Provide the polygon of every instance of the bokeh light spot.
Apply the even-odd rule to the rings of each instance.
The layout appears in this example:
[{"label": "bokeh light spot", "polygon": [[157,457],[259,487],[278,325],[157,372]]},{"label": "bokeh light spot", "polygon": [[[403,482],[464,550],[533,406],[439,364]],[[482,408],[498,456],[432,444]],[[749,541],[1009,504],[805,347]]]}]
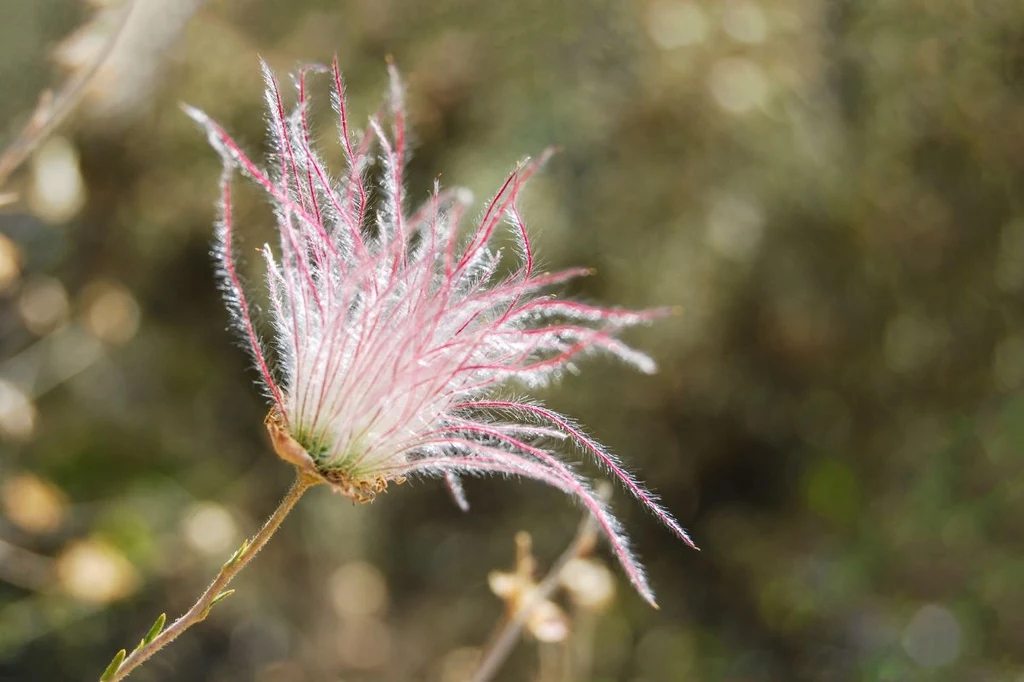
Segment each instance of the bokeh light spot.
[{"label": "bokeh light spot", "polygon": [[334,572],[330,579],[330,592],[334,606],[341,616],[366,616],[386,611],[388,600],[387,586],[383,576],[377,568],[367,562],[355,561],[343,565]]},{"label": "bokeh light spot", "polygon": [[183,523],[185,537],[189,545],[194,549],[204,554],[211,555],[219,555],[223,553],[235,544],[238,535],[237,526],[230,513],[221,505],[210,502],[203,502],[193,506],[186,516]]},{"label": "bokeh light spot", "polygon": [[34,213],[43,220],[50,223],[63,223],[75,216],[84,205],[86,195],[84,182],[80,170],[78,152],[69,140],[59,136],[55,136],[42,143],[33,158],[31,187],[28,197],[29,204]]},{"label": "bokeh light spot", "polygon": [[952,612],[943,606],[935,604],[930,604],[922,607],[913,617],[903,633],[903,647],[909,657],[922,667],[935,668],[947,665],[955,661],[960,654],[963,642],[962,627]]},{"label": "bokeh light spot", "polygon": [[66,508],[66,500],[62,491],[54,485],[31,473],[20,473],[7,478],[0,486],[0,503],[7,518],[22,530],[33,533],[43,533],[55,530],[64,519]]},{"label": "bokeh light spot", "polygon": [[0,234],[0,293],[8,290],[17,280],[21,272],[21,254],[16,244],[9,238],[6,235]]},{"label": "bokeh light spot", "polygon": [[762,238],[764,223],[764,216],[760,205],[750,197],[729,194],[716,197],[713,201],[708,214],[706,239],[708,244],[719,253],[729,259],[743,262],[748,261],[756,254]]},{"label": "bokeh light spot", "polygon": [[131,339],[137,332],[140,320],[139,306],[131,292],[117,282],[99,281],[91,283],[83,294],[85,305],[84,322],[89,331],[102,341],[113,344],[122,344]]},{"label": "bokeh light spot", "polygon": [[137,574],[134,568],[120,552],[105,543],[94,540],[83,540],[69,545],[57,560],[57,571],[59,582],[64,591],[72,597],[79,600],[92,603],[107,603],[126,597],[134,591],[139,581]]},{"label": "bokeh light spot", "polygon": [[649,34],[657,46],[666,50],[698,44],[707,38],[709,30],[709,23],[703,10],[696,2],[661,0],[651,5],[647,13],[647,26]]},{"label": "bokeh light spot", "polygon": [[713,65],[708,80],[708,86],[715,102],[724,110],[730,113],[741,114],[763,105],[768,95],[768,80],[761,68],[749,59],[741,58],[729,58],[720,60]]},{"label": "bokeh light spot", "polygon": [[561,583],[576,604],[584,608],[595,610],[603,609],[611,602],[615,594],[615,581],[614,577],[607,567],[599,561],[588,558],[573,558],[566,564],[559,576]]},{"label": "bokeh light spot", "polygon": [[44,335],[66,320],[69,310],[69,302],[67,292],[60,280],[51,277],[39,276],[27,281],[18,299],[18,312],[26,329],[37,335]]},{"label": "bokeh light spot", "polygon": [[29,440],[33,434],[36,422],[36,409],[32,400],[18,387],[10,382],[0,379],[0,434],[11,440],[21,442]]},{"label": "bokeh light spot", "polygon": [[740,42],[751,44],[764,43],[768,33],[768,24],[764,12],[758,4],[750,0],[734,0],[724,3],[722,10],[722,25],[725,32],[731,37]]}]

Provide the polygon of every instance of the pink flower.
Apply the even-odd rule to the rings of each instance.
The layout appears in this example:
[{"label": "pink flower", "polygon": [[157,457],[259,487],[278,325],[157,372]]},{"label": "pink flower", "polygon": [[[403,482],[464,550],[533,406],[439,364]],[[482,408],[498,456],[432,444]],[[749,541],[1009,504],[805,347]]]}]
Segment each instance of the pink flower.
[{"label": "pink flower", "polygon": [[[520,163],[510,174],[469,234],[461,237],[457,226],[470,201],[465,190],[435,190],[421,208],[407,213],[402,171],[408,154],[402,86],[393,67],[386,110],[372,117],[366,135],[351,129],[336,61],[332,68],[308,66],[297,75],[298,107],[286,113],[274,76],[264,64],[274,152],[270,171],[261,170],[214,121],[190,108],[189,114],[204,126],[225,163],[217,254],[229,308],[249,345],[273,405],[267,423],[278,455],[356,500],[370,499],[390,482],[415,475],[444,477],[460,507],[468,507],[457,476],[499,474],[536,479],[573,496],[596,517],[635,588],[653,605],[653,595],[617,521],[574,470],[548,448],[553,442],[564,441],[588,453],[680,538],[693,546],[685,531],[619,461],[568,418],[537,403],[514,397],[516,388],[539,387],[560,376],[584,355],[608,354],[644,372],[654,372],[654,361],[615,338],[619,330],[663,316],[664,310],[638,312],[592,307],[541,293],[587,272],[579,268],[551,274],[535,272],[533,251],[515,200],[525,184],[551,154]],[[275,209],[280,233],[279,251],[263,246],[275,332],[276,375],[256,332],[234,256],[230,177],[238,168],[266,191]],[[306,78],[310,72],[331,72],[341,145],[348,165],[339,177],[331,177],[309,142]],[[499,229],[509,229],[519,251],[513,272],[504,274],[502,254],[490,245]],[[379,202],[372,201],[367,172],[375,157],[380,163]]]}]

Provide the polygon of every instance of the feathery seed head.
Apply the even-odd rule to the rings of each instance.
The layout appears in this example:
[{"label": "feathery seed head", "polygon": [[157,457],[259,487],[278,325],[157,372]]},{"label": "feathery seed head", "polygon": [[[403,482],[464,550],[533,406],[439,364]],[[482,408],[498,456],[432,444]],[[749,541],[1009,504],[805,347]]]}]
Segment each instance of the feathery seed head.
[{"label": "feathery seed head", "polygon": [[[615,338],[617,331],[665,315],[665,310],[636,312],[595,307],[552,297],[542,292],[588,272],[580,268],[551,274],[535,272],[533,251],[516,202],[521,189],[551,153],[517,164],[466,237],[457,230],[470,199],[464,190],[441,190],[437,182],[426,203],[409,213],[402,176],[408,154],[402,84],[392,65],[386,106],[361,134],[351,127],[336,59],[332,67],[303,67],[296,79],[298,107],[287,112],[274,75],[263,65],[274,148],[269,171],[252,162],[222,128],[198,110],[186,109],[203,127],[225,163],[216,253],[228,306],[250,350],[273,406],[265,422],[278,456],[357,501],[371,500],[388,485],[414,475],[444,477],[460,507],[468,507],[457,476],[499,474],[536,479],[575,497],[595,516],[636,589],[653,604],[653,596],[616,520],[583,480],[548,448],[554,440],[569,441],[591,455],[678,536],[692,546],[686,533],[619,461],[568,418],[536,403],[506,397],[509,386],[539,387],[558,377],[584,355],[610,354],[646,373],[654,371],[654,361]],[[230,178],[238,169],[265,190],[275,210],[281,240],[277,248],[263,247],[274,332],[275,373],[256,331],[234,256]],[[340,142],[346,163],[339,177],[330,174],[311,145],[307,109],[307,76],[326,71],[332,79]],[[512,274],[500,275],[501,254],[492,247],[493,237],[505,226],[517,243],[519,260]],[[380,162],[380,205],[371,202],[368,169],[373,161]]]}]

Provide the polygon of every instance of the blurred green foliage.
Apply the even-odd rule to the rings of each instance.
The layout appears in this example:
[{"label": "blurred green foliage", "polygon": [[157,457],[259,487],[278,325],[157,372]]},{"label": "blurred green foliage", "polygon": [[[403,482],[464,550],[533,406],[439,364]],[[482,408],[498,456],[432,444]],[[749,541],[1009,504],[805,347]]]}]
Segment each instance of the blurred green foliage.
[{"label": "blurred green foliage", "polygon": [[[219,162],[177,105],[182,100],[207,110],[256,154],[263,142],[258,53],[283,74],[302,62],[340,58],[353,110],[367,114],[379,106],[390,53],[407,78],[416,146],[409,185],[423,196],[436,174],[485,198],[519,157],[555,143],[563,149],[526,194],[525,213],[547,265],[595,265],[598,272],[570,293],[623,306],[680,305],[683,314],[633,335],[663,366],[654,378],[598,362],[542,398],[577,416],[656,488],[704,549],[690,552],[618,494],[615,502],[649,567],[663,610],[651,613],[621,580],[617,604],[594,625],[589,679],[658,682],[680,680],[1024,680],[1024,130],[1024,5],[1017,1],[516,0],[209,1],[186,23],[159,20],[162,0],[138,0],[153,13],[136,45],[163,45],[154,71],[129,52],[113,77],[101,79],[55,146],[46,146],[12,186],[24,199],[0,217],[0,679],[55,682],[97,678],[115,650],[138,640],[161,611],[180,614],[284,491],[291,473],[271,455],[262,431],[263,404],[219,302],[208,256]],[[213,616],[133,676],[139,680],[334,682],[338,680],[455,680],[503,611],[485,585],[488,571],[510,565],[513,533],[529,529],[540,561],[553,559],[571,536],[578,512],[540,485],[469,481],[470,515],[459,514],[439,485],[405,485],[363,508],[315,490]],[[49,52],[90,14],[73,0],[0,0],[0,114],[12,138],[49,82]],[[273,222],[253,190],[237,208],[249,249],[270,236]],[[545,649],[522,646],[499,679],[534,679]],[[44,191],[54,183],[78,188],[81,202]]]}]

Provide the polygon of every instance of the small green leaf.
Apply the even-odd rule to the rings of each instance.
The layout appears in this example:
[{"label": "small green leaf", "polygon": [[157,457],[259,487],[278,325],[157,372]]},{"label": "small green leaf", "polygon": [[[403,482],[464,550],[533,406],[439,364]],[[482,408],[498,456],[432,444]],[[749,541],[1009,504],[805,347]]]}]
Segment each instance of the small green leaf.
[{"label": "small green leaf", "polygon": [[241,545],[235,552],[227,561],[224,565],[226,567],[232,566],[240,560],[245,553],[249,546],[249,540],[244,540]]},{"label": "small green leaf", "polygon": [[100,678],[100,682],[107,682],[112,679],[119,669],[126,658],[127,653],[125,649],[121,649],[114,657]]},{"label": "small green leaf", "polygon": [[162,632],[166,621],[166,613],[162,613],[156,620],[146,635],[143,639],[143,644],[149,644]]},{"label": "small green leaf", "polygon": [[210,603],[208,610],[210,609],[218,603],[233,594],[236,591],[233,589],[229,589],[217,595]]}]

